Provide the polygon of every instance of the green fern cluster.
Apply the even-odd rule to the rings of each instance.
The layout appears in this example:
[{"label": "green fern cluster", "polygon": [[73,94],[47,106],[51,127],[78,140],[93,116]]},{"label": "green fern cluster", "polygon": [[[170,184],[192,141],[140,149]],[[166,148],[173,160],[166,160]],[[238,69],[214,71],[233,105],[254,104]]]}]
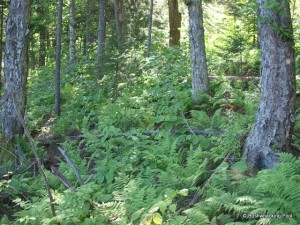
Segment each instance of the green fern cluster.
[{"label": "green fern cluster", "polygon": [[[234,165],[232,169],[224,170],[223,172],[214,174],[211,184],[208,187],[204,194],[205,198],[193,208],[190,210],[195,210],[199,211],[208,217],[211,222],[210,224],[216,224],[218,223],[225,224],[296,224],[300,219],[299,209],[300,193],[299,188],[300,181],[299,177],[300,167],[300,160],[294,158],[288,154],[281,154],[281,163],[273,170],[265,170],[258,173],[256,177],[237,176],[237,171]],[[186,211],[188,218],[192,211]],[[236,182],[231,182],[233,178]],[[224,220],[224,215],[226,215],[226,220]],[[240,170],[241,175],[244,173]]]}]

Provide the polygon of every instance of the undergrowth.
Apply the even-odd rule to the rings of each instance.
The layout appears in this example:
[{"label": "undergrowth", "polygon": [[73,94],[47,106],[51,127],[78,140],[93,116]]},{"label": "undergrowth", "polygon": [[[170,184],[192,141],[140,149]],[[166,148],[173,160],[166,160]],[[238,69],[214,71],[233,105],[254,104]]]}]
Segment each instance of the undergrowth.
[{"label": "undergrowth", "polygon": [[[108,71],[102,80],[97,80],[92,68],[88,68],[84,63],[65,71],[62,82],[62,93],[63,101],[61,118],[56,118],[50,134],[62,141],[58,144],[65,149],[75,165],[84,181],[91,179],[87,184],[80,185],[68,163],[63,161],[59,163],[58,168],[66,178],[75,185],[76,191],[65,188],[62,184],[50,171],[46,172],[55,200],[56,217],[52,217],[46,191],[41,179],[33,168],[25,173],[15,175],[10,179],[0,181],[1,196],[6,196],[16,207],[12,218],[2,217],[1,224],[116,224],[120,225],[131,224],[199,225],[204,224],[297,224],[300,220],[299,206],[300,198],[300,161],[289,154],[280,154],[281,162],[275,169],[260,171],[255,177],[247,169],[245,161],[241,156],[241,148],[246,136],[254,121],[258,99],[258,87],[250,82],[246,90],[243,84],[232,85],[223,79],[210,82],[210,94],[202,94],[200,104],[194,105],[191,99],[189,70],[188,53],[180,49],[160,49],[164,47],[156,43],[154,47],[157,51],[152,58],[144,60],[142,51],[128,51],[122,56],[128,69],[120,69],[117,82],[114,71]],[[52,70],[50,65],[30,75],[29,82],[30,96],[28,110],[28,122],[33,133],[39,134],[41,126],[52,116],[54,86],[51,80]],[[212,135],[193,135],[192,130],[223,131]],[[29,147],[24,144],[24,154],[29,154]],[[117,85],[117,94],[112,92],[113,83]],[[299,146],[299,140],[295,136],[294,144]],[[299,130],[299,117],[295,127]],[[38,95],[42,89],[44,95]],[[193,201],[198,195],[198,201]]]}]

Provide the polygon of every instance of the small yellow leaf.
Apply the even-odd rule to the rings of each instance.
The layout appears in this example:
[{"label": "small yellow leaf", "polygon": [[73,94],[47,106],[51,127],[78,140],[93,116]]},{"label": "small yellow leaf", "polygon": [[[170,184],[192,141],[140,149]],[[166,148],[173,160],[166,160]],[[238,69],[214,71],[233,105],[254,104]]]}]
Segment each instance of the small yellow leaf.
[{"label": "small yellow leaf", "polygon": [[144,224],[147,225],[151,225],[152,224],[151,221],[152,223],[152,218],[151,218]]},{"label": "small yellow leaf", "polygon": [[152,217],[153,221],[155,224],[160,224],[158,225],[162,224],[163,219],[162,218],[160,214],[159,213],[155,213]]}]

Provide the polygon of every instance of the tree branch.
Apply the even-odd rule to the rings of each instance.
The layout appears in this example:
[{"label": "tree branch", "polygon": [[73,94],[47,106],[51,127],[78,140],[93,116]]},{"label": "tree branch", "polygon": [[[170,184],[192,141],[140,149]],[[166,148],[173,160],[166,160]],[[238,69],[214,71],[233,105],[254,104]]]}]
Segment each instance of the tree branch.
[{"label": "tree branch", "polygon": [[14,93],[11,93],[14,107],[17,115],[18,119],[23,127],[25,135],[26,135],[30,143],[31,147],[32,150],[36,159],[38,167],[40,173],[43,178],[46,188],[50,202],[50,206],[53,218],[54,217],[56,216],[54,205],[54,201],[50,188],[49,183],[46,176],[44,171],[42,167],[41,161],[39,157],[36,149],[34,145],[34,141],[27,127],[23,118],[22,118],[18,108],[17,107],[15,102],[15,98],[13,94]]},{"label": "tree branch", "polygon": [[80,175],[73,162],[67,154],[65,150],[62,148],[58,146],[58,149],[64,157],[72,169],[76,177],[80,184],[81,185],[85,184],[84,183],[81,178]]}]

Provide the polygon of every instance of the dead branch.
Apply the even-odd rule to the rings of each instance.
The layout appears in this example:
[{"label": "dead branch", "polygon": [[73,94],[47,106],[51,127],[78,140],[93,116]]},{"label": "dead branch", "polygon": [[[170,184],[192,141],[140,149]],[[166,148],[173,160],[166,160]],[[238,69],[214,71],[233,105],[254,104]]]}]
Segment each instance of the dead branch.
[{"label": "dead branch", "polygon": [[89,183],[94,177],[96,174],[91,174],[88,178],[84,183],[85,184]]},{"label": "dead branch", "polygon": [[58,178],[62,183],[62,184],[68,188],[72,188],[70,189],[75,190],[75,188],[72,184],[65,176],[60,173],[60,172],[56,167],[52,166],[51,165],[51,170],[52,174]]},{"label": "dead branch", "polygon": [[21,116],[20,112],[17,106],[16,107],[15,98],[12,92],[12,100],[18,119],[20,122],[24,130],[24,132],[28,139],[30,143],[32,152],[34,153],[35,159],[36,159],[39,171],[44,181],[46,188],[49,200],[50,200],[50,205],[52,216],[55,217],[56,215],[55,209],[54,206],[54,199],[52,195],[49,183],[44,171],[42,167],[41,159],[39,157],[36,149],[34,143],[34,141],[26,125],[24,120]]},{"label": "dead branch", "polygon": [[[212,178],[216,172],[219,166],[221,165],[228,160],[231,155],[233,154],[233,150],[231,150],[222,161],[216,168],[209,178],[206,180],[202,186],[201,190],[204,191],[212,179]],[[190,208],[198,202],[199,202],[200,198],[201,197],[199,192],[196,192],[193,197],[193,198],[189,204],[187,208]]]},{"label": "dead branch", "polygon": [[[190,135],[219,135],[224,134],[224,131],[215,131],[197,130],[191,130],[191,129],[187,131],[183,134]],[[178,130],[148,130],[150,131],[145,131],[141,133],[144,135],[150,135],[157,134],[163,132],[165,132],[173,134],[180,134],[180,131]],[[130,133],[127,135],[125,134],[124,136],[136,135],[136,133]],[[121,133],[120,135],[122,135]]]},{"label": "dead branch", "polygon": [[[177,130],[147,130],[149,131],[138,132],[120,133],[121,134],[111,135],[107,137],[106,136],[106,140],[113,138],[122,137],[126,137],[135,136],[140,134],[145,135],[153,135],[164,132],[174,134],[181,134],[183,133],[181,131]],[[218,130],[210,130],[212,131],[206,130],[194,130],[190,129],[186,131],[182,134],[190,135],[220,135],[224,134],[224,131]],[[71,138],[77,140],[83,139],[86,137],[83,135],[78,135],[76,136],[68,136]],[[98,136],[99,138],[102,136]]]},{"label": "dead branch", "polygon": [[258,82],[260,81],[260,77],[254,76],[253,77],[249,76],[241,77],[243,76],[209,76],[208,75],[209,79],[213,80],[220,79],[224,78],[230,80],[234,80],[249,81],[253,81]]},{"label": "dead branch", "polygon": [[64,157],[70,166],[74,173],[76,177],[80,184],[81,185],[85,184],[84,183],[81,178],[80,175],[73,162],[67,154],[65,150],[62,148],[58,146],[58,149]]}]

